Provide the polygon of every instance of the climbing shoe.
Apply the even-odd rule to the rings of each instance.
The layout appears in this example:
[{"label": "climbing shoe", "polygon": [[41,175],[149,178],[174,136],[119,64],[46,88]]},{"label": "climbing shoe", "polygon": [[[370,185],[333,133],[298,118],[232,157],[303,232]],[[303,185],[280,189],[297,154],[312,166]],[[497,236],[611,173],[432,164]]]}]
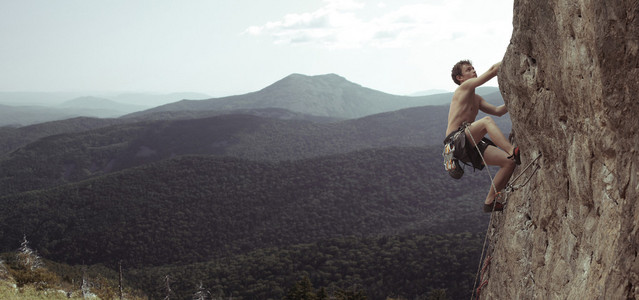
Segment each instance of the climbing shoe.
[{"label": "climbing shoe", "polygon": [[503,211],[504,207],[505,206],[501,203],[496,201],[492,201],[494,202],[490,204],[484,204],[484,209],[483,207],[484,212],[489,213],[493,212],[494,211]]},{"label": "climbing shoe", "polygon": [[513,149],[513,154],[507,158],[514,160],[517,166],[521,164],[520,156],[520,152],[519,147],[517,147]]}]

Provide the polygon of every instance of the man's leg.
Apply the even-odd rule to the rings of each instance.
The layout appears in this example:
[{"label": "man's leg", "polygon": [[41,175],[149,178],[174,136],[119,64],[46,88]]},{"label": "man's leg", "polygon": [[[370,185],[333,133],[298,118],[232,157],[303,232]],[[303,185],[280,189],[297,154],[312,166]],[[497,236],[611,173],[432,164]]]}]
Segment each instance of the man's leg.
[{"label": "man's leg", "polygon": [[483,154],[485,160],[488,165],[499,166],[500,168],[496,174],[494,178],[494,185],[497,190],[496,192],[492,185],[488,194],[485,201],[485,204],[492,204],[493,200],[495,197],[496,193],[504,189],[512,175],[516,166],[515,162],[508,158],[508,154],[502,150],[496,147],[492,146],[488,146]]},{"label": "man's leg", "polygon": [[[494,143],[500,148],[504,151],[508,152],[507,156],[512,154],[514,148],[510,142],[506,138],[496,124],[492,118],[487,116],[473,122],[470,126],[466,132],[466,134],[472,142],[473,138],[477,143],[487,134]],[[469,130],[472,135],[472,139],[469,137],[468,131]]]}]

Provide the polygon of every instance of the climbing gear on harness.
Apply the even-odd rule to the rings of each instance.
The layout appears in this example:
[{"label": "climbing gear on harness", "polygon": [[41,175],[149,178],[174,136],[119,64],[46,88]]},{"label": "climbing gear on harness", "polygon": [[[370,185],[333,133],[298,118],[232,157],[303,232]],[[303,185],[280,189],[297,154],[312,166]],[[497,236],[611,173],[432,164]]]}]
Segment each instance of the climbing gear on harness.
[{"label": "climbing gear on harness", "polygon": [[442,154],[444,157],[444,164],[445,168],[453,178],[458,179],[462,177],[463,173],[463,169],[458,168],[462,163],[468,166],[472,166],[474,171],[477,169],[482,170],[486,165],[481,156],[488,146],[496,146],[490,139],[484,137],[472,147],[465,131],[471,124],[465,121],[458,129],[451,132],[448,135],[444,140],[444,150]]},{"label": "climbing gear on harness", "polygon": [[[444,142],[444,149],[442,154],[444,158],[444,165],[450,176],[456,179],[460,179],[463,175],[464,171],[459,162],[459,159],[463,153],[466,138],[463,130],[458,130],[447,137]],[[463,127],[469,126],[465,123],[461,126]]]},{"label": "climbing gear on harness", "polygon": [[454,156],[455,147],[454,143],[454,139],[449,143],[445,144],[443,153],[442,154],[444,157],[444,164],[446,171],[448,171],[449,175],[455,179],[459,179],[464,175],[464,171],[459,162]]}]

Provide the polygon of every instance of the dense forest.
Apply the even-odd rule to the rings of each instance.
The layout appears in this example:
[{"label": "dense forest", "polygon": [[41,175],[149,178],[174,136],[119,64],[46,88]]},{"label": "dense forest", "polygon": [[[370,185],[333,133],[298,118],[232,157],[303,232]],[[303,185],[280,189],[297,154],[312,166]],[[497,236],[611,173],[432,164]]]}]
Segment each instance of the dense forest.
[{"label": "dense forest", "polygon": [[295,282],[307,277],[318,290],[323,288],[328,295],[334,295],[341,290],[359,290],[370,299],[384,300],[388,298],[415,299],[427,299],[433,291],[444,290],[449,299],[462,299],[470,296],[484,235],[464,233],[443,235],[413,234],[373,237],[372,238],[346,237],[276,248],[266,248],[205,262],[180,266],[167,266],[130,270],[127,275],[130,281],[147,291],[152,291],[152,297],[158,299],[167,294],[158,278],[172,277],[171,287],[178,299],[185,299],[196,292],[200,285],[216,297],[231,296],[247,299],[281,299],[293,286]]},{"label": "dense forest", "polygon": [[239,159],[192,156],[181,157],[51,189],[11,195],[1,198],[0,232],[3,250],[9,250],[25,233],[44,255],[70,262],[103,263],[122,259],[132,265],[157,265],[168,261],[185,263],[205,260],[221,254],[249,251],[256,248],[310,242],[320,238],[350,235],[391,234],[412,230],[429,230],[440,229],[446,232],[459,232],[474,228],[486,220],[479,210],[486,178],[469,173],[466,182],[452,181],[442,169],[438,158],[425,148],[390,148],[379,150],[370,150],[314,159],[277,163],[257,162]]},{"label": "dense forest", "polygon": [[[442,170],[437,147],[424,148],[412,147],[367,150],[305,160],[274,162],[259,162],[229,157],[183,156],[49,189],[9,195],[1,198],[0,234],[4,252],[14,250],[24,233],[43,256],[72,264],[104,264],[113,268],[119,260],[132,269],[130,276],[137,286],[152,294],[162,272],[176,279],[174,290],[184,295],[195,291],[194,279],[204,282],[214,291],[251,298],[256,294],[277,298],[300,276],[308,275],[316,285],[334,290],[360,284],[369,297],[384,295],[416,296],[425,294],[436,288],[449,288],[449,296],[454,291],[467,292],[467,284],[462,287],[449,285],[475,266],[479,247],[437,246],[443,252],[425,246],[410,250],[401,242],[391,265],[402,263],[393,268],[378,261],[386,250],[374,251],[369,244],[374,240],[394,240],[403,234],[409,240],[428,234],[420,241],[437,244],[435,235],[445,235],[446,243],[458,243],[457,239],[474,237],[468,245],[477,245],[477,233],[482,231],[487,217],[480,210],[487,179],[479,173],[468,172],[464,181],[454,181]],[[263,274],[244,275],[240,270],[251,270],[265,251],[285,251],[278,258],[306,249],[303,256],[323,255],[325,248],[312,255],[305,245],[323,246],[317,240],[340,244],[344,253],[359,247],[368,254],[356,259],[347,255],[343,264],[365,269],[345,272],[341,267],[316,270],[300,261],[299,271],[288,266],[289,274],[265,284]],[[448,265],[420,271],[405,281],[427,280],[428,286],[406,288],[405,283],[389,281],[406,272],[404,263],[418,264],[426,255],[433,255],[437,261],[446,261],[446,254],[464,260],[463,267],[454,270]],[[232,270],[211,268],[222,261],[243,262]],[[386,276],[383,282],[359,279],[371,275],[373,271]],[[411,262],[403,251],[419,251],[432,250],[410,254],[418,258]],[[261,288],[249,287],[247,278],[253,278]],[[198,268],[198,278],[186,275]],[[438,277],[451,271],[449,280]],[[358,273],[357,277],[344,277],[352,271]],[[212,282],[213,278],[224,281],[223,285]],[[434,283],[428,276],[444,281]]]},{"label": "dense forest", "polygon": [[199,119],[148,121],[110,126],[86,131],[61,134],[45,137],[0,157],[0,188],[7,194],[16,193],[64,184],[177,156],[190,154],[238,157],[259,161],[264,160],[273,161],[301,159],[374,148],[401,146],[417,146],[440,145],[445,123],[436,121],[445,113],[445,107],[409,109],[335,123],[317,123],[299,120],[281,120],[249,115],[230,115],[216,116]]},{"label": "dense forest", "polygon": [[[101,293],[112,296],[117,267],[121,264],[126,284],[135,295],[144,293],[152,299],[187,299],[206,294],[211,299],[300,299],[295,293],[318,293],[316,299],[455,299],[470,295],[488,216],[480,210],[489,182],[488,176],[468,168],[462,180],[452,180],[442,167],[441,149],[447,106],[415,107],[348,120],[312,116],[279,108],[249,109],[234,112],[161,110],[114,119],[78,118],[16,128],[0,127],[0,248],[10,282],[19,282],[20,266],[9,258],[26,238],[37,253],[48,260],[46,274],[60,286],[73,286],[88,273],[107,286]],[[507,131],[511,126],[506,118],[498,123]]]},{"label": "dense forest", "polygon": [[4,156],[0,161],[0,187],[7,193],[19,192],[53,186],[172,157],[178,155],[195,154],[238,157],[256,160],[289,160],[348,152],[366,148],[396,146],[418,146],[440,142],[440,138],[428,138],[427,133],[431,132],[423,121],[416,122],[414,117],[399,117],[366,121],[331,123],[318,123],[296,120],[279,120],[247,115],[225,115],[200,119],[151,121],[124,124],[76,133],[61,134],[43,138]]}]

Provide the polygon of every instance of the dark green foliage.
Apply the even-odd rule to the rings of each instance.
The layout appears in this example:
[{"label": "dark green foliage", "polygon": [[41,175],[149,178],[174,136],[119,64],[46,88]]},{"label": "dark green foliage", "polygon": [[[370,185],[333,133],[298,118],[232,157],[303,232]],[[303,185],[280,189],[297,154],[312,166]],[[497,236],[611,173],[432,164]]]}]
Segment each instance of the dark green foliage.
[{"label": "dark green foliage", "polygon": [[448,298],[447,294],[445,289],[435,289],[430,292],[426,300],[448,300],[451,298]]},{"label": "dark green foliage", "polygon": [[[128,276],[145,290],[152,291],[157,285],[155,279],[167,274],[177,280],[170,285],[178,296],[185,297],[194,293],[197,282],[202,281],[204,286],[213,291],[246,299],[317,299],[323,289],[326,295],[337,296],[341,293],[347,300],[357,296],[383,300],[389,297],[408,299],[426,299],[430,297],[440,297],[432,299],[446,299],[447,295],[455,299],[467,298],[470,294],[483,239],[483,234],[462,233],[447,235],[432,235],[416,234],[367,238],[345,237],[280,248],[268,248],[201,263],[178,266],[167,266],[132,270]],[[158,291],[153,298],[159,298],[162,292]]]},{"label": "dark green foliage", "polygon": [[126,117],[114,119],[102,118],[80,117],[63,120],[42,123],[20,127],[14,127],[8,126],[0,127],[0,154],[4,155],[10,152],[44,137],[61,134],[78,133],[94,129],[115,125],[130,124],[144,121],[175,120],[197,119],[223,115],[233,114],[252,115],[265,118],[289,120],[303,120],[320,123],[335,122],[341,120],[339,119],[306,115],[283,109],[269,108],[262,109],[247,109],[232,111],[170,111],[147,114],[136,118]]},{"label": "dark green foliage", "polygon": [[28,144],[38,139],[49,136],[66,133],[75,133],[122,123],[123,122],[116,119],[103,119],[83,117],[79,117],[60,121],[55,121],[31,125],[17,128],[11,127],[0,127],[0,154],[5,154],[18,148]]},{"label": "dark green foliage", "polygon": [[317,296],[315,292],[312,284],[310,280],[306,275],[303,279],[295,283],[288,291],[286,295],[282,300],[317,300]]},{"label": "dark green foliage", "polygon": [[389,234],[414,230],[428,230],[434,232],[458,232],[477,227],[487,219],[479,210],[487,180],[470,172],[464,181],[454,181],[442,170],[438,148],[389,148],[293,162],[261,163],[229,158],[183,157],[137,168],[49,190],[12,195],[0,199],[0,243],[4,250],[11,250],[25,233],[43,256],[75,263],[113,262],[122,259],[129,265],[161,265],[167,262],[194,262],[232,253],[249,251],[257,248],[311,242],[320,238],[351,235]]},{"label": "dark green foliage", "polygon": [[0,159],[0,189],[6,194],[15,193],[60,185],[181,155],[209,155],[275,161],[301,159],[380,147],[440,145],[444,135],[447,106],[414,108],[336,123],[318,123],[296,120],[279,120],[247,115],[227,115],[198,119],[163,121],[152,121],[124,124],[77,133],[61,134],[44,138],[21,148]]},{"label": "dark green foliage", "polygon": [[[410,109],[334,123],[318,123],[296,120],[279,120],[248,115],[228,115],[197,119],[149,121],[108,126],[92,120],[78,120],[78,125],[61,131],[51,128],[49,132],[71,132],[44,137],[0,158],[0,185],[4,196],[0,200],[0,250],[13,251],[25,233],[43,257],[73,264],[103,264],[112,269],[121,259],[127,267],[125,277],[158,299],[166,296],[162,279],[171,278],[172,295],[187,299],[201,291],[219,298],[280,299],[292,291],[291,297],[354,299],[385,299],[389,296],[410,299],[456,299],[467,297],[480,247],[478,233],[484,231],[488,216],[480,209],[489,184],[487,174],[468,171],[461,181],[452,180],[442,168],[441,147],[446,107]],[[198,113],[165,112],[175,117],[192,117]],[[73,133],[83,126],[97,129]],[[6,130],[7,134],[17,136],[17,131]]]},{"label": "dark green foliage", "polygon": [[419,116],[421,109],[393,113],[389,116],[382,116],[331,124],[289,120],[278,120],[246,115],[229,115],[190,120],[158,121],[125,124],[78,133],[72,133],[47,137],[23,147],[0,160],[0,188],[7,194],[54,186],[173,157],[179,155],[195,154],[238,157],[254,160],[288,160],[314,157],[377,147],[440,145],[444,123],[432,129],[428,116]]}]

